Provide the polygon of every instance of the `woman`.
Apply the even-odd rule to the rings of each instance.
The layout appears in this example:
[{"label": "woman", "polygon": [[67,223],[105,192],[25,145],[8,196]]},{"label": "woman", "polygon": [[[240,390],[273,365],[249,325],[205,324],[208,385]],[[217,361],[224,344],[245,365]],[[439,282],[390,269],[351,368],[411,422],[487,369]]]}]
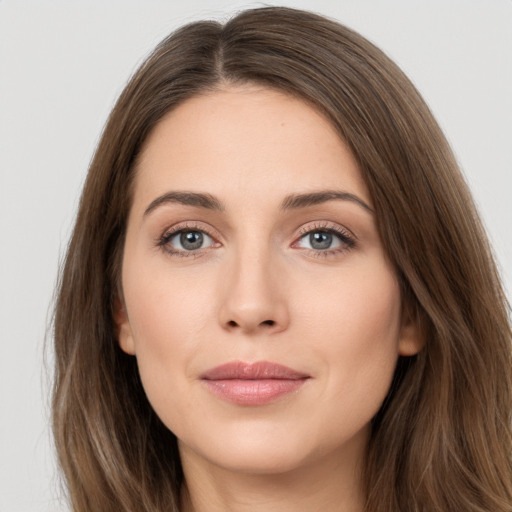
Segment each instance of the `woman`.
[{"label": "woman", "polygon": [[395,64],[361,36],[321,16],[284,8],[265,8],[243,12],[224,25],[208,22],[189,24],[163,41],[130,81],[111,114],[90,169],[61,280],[55,322],[57,366],[53,406],[56,443],[74,511],[204,510],[505,511],[512,507],[510,329],[504,294],[475,208],[449,148],[425,103]]}]

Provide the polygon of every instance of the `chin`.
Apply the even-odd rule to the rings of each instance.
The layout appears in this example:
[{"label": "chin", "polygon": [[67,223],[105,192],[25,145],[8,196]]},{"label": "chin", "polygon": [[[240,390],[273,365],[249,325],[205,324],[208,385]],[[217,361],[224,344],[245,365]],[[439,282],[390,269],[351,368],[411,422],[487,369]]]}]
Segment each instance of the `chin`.
[{"label": "chin", "polygon": [[305,440],[286,432],[279,432],[280,429],[269,426],[270,431],[262,432],[257,429],[242,428],[235,432],[227,432],[222,435],[216,435],[213,431],[200,443],[188,444],[186,439],[178,442],[182,458],[185,453],[200,459],[207,460],[210,464],[229,471],[247,474],[276,474],[289,472],[304,465],[311,456],[310,451]]},{"label": "chin", "polygon": [[263,450],[259,446],[247,447],[244,448],[235,446],[217,451],[203,454],[203,457],[207,458],[211,463],[227,471],[244,474],[263,475],[273,475],[287,473],[291,472],[305,465],[306,461],[296,450],[277,448],[273,445]]},{"label": "chin", "polygon": [[[185,437],[178,441],[183,460],[187,456],[199,461],[205,461],[214,466],[233,473],[260,475],[275,475],[310,469],[319,464],[328,467],[337,466],[341,460],[356,462],[364,452],[368,439],[368,429],[362,429],[344,436],[338,431],[332,436],[326,435],[322,436],[316,435],[307,429],[291,429],[289,425],[278,425],[264,422],[260,424],[245,424],[225,429],[211,429],[202,436],[190,436],[190,444]],[[196,439],[202,439],[199,444]]]}]

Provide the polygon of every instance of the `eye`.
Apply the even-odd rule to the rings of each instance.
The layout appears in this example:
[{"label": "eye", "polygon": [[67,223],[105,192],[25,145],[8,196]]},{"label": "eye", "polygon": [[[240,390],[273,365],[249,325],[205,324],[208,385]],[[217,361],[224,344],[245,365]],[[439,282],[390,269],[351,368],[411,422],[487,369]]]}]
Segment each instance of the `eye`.
[{"label": "eye", "polygon": [[163,247],[172,254],[180,253],[183,255],[188,255],[185,253],[192,253],[214,246],[216,242],[214,241],[212,237],[202,230],[186,228],[188,229],[179,229],[167,234],[163,236],[158,245]]},{"label": "eye", "polygon": [[317,250],[323,250],[332,249],[340,246],[341,242],[337,236],[331,232],[325,231],[315,231],[303,236],[299,241],[297,245],[301,247]]},{"label": "eye", "polygon": [[319,255],[329,255],[335,253],[342,252],[355,246],[355,242],[351,234],[337,227],[317,227],[313,226],[312,228],[303,228],[302,235],[293,245],[294,248],[304,249],[313,251]]}]

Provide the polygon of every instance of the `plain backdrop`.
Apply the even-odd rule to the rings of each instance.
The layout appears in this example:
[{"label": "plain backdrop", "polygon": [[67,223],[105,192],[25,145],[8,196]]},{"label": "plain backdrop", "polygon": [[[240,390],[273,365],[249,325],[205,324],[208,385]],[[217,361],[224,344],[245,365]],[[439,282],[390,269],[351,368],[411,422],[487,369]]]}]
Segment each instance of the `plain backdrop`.
[{"label": "plain backdrop", "polygon": [[[88,164],[110,109],[131,74],[157,42],[179,25],[193,20],[207,18],[223,19],[243,8],[263,5],[255,2],[214,0],[160,1],[60,1],[0,0],[0,512],[43,512],[68,510],[59,490],[48,424],[48,403],[52,353],[48,350],[46,369],[43,361],[44,343],[58,264],[64,253]],[[496,252],[510,297],[512,278],[512,0],[285,0],[266,2],[312,10],[328,15],[361,32],[395,59],[419,88],[445,131],[476,198]]]}]

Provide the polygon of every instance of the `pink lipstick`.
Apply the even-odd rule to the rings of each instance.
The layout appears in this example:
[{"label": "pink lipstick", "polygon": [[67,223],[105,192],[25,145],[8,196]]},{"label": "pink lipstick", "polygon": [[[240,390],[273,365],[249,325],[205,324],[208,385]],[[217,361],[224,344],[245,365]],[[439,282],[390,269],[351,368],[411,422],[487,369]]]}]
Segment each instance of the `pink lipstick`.
[{"label": "pink lipstick", "polygon": [[309,375],[294,370],[285,366],[264,361],[249,363],[235,361],[211,369],[201,375],[201,379],[212,393],[223,399],[238,405],[263,405],[274,401],[283,396],[296,391],[309,379]]}]

